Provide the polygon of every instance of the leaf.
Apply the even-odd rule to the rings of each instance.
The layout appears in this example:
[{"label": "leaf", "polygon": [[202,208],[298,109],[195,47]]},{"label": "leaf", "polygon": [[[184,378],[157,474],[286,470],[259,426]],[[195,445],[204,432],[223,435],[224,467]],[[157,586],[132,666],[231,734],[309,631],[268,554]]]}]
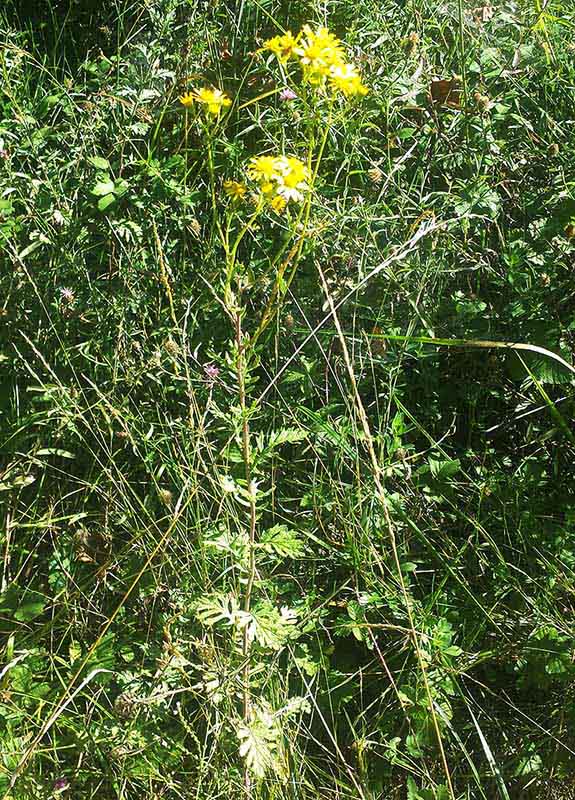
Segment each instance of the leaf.
[{"label": "leaf", "polygon": [[0,215],[5,215],[7,216],[13,213],[13,205],[10,199],[0,199]]},{"label": "leaf", "polygon": [[116,181],[114,187],[114,194],[118,197],[120,197],[126,193],[129,188],[129,184],[125,179],[121,179]]},{"label": "leaf", "polygon": [[445,480],[452,477],[460,471],[461,464],[459,459],[453,459],[437,460],[430,457],[429,460],[429,466],[433,477],[439,481]]},{"label": "leaf", "polygon": [[294,610],[284,606],[279,610],[270,604],[260,604],[249,616],[249,621],[244,616],[240,621],[241,626],[248,624],[248,635],[251,640],[255,640],[262,647],[273,650],[280,650],[288,639],[292,638],[294,633],[294,627],[297,623],[297,616]]},{"label": "leaf", "polygon": [[74,459],[76,455],[68,451],[57,448],[44,448],[37,451],[36,456],[49,455],[54,455],[69,459]]},{"label": "leaf", "polygon": [[97,204],[100,211],[104,211],[116,202],[116,197],[112,194],[108,194],[103,197],[101,197]]},{"label": "leaf", "polygon": [[238,603],[235,597],[227,595],[214,594],[198,602],[195,607],[196,616],[200,622],[210,627],[221,621],[225,621],[228,624],[233,624],[237,613],[239,609]]},{"label": "leaf", "polygon": [[104,171],[110,170],[110,165],[107,159],[99,156],[94,156],[89,158],[88,159],[89,163],[98,169]]},{"label": "leaf", "polygon": [[94,186],[91,192],[92,195],[100,197],[107,195],[114,192],[115,186],[114,182],[109,178],[105,179],[107,180],[98,181]]},{"label": "leaf", "polygon": [[[87,672],[94,669],[98,669],[113,670],[115,666],[117,649],[117,645],[114,633],[109,632],[102,637],[95,649],[91,654],[87,662],[84,666],[84,670]],[[106,677],[105,681],[109,680]]]},{"label": "leaf", "polygon": [[268,771],[280,772],[281,766],[277,757],[278,739],[279,732],[274,724],[274,720],[271,714],[258,710],[254,720],[248,725],[241,725],[237,732],[237,736],[240,741],[239,754],[245,759],[248,769],[258,778],[263,778]]},{"label": "leaf", "polygon": [[407,781],[407,800],[419,800],[419,793],[414,779],[412,776],[408,776]]},{"label": "leaf", "polygon": [[532,753],[532,754],[521,757],[513,774],[517,777],[524,777],[541,770],[543,766],[543,762],[541,756],[536,752]]},{"label": "leaf", "polygon": [[307,433],[304,429],[298,428],[285,428],[278,431],[275,431],[270,434],[268,441],[268,448],[274,448],[286,443],[296,443],[305,440],[307,437]]},{"label": "leaf", "polygon": [[455,77],[450,79],[442,79],[432,80],[430,88],[431,98],[434,104],[439,105],[445,105],[454,108],[461,108],[461,94],[460,81]]},{"label": "leaf", "polygon": [[21,474],[15,474],[11,479],[0,482],[0,491],[8,491],[14,488],[23,487],[27,486],[35,482],[36,478],[30,474],[25,475]]},{"label": "leaf", "polygon": [[282,557],[296,558],[302,554],[304,549],[304,544],[296,531],[291,530],[285,525],[278,524],[264,532],[261,537],[259,546],[267,552]]},{"label": "leaf", "polygon": [[69,645],[69,654],[70,664],[72,665],[81,657],[82,653],[82,647],[78,642],[72,641]]},{"label": "leaf", "polygon": [[14,613],[14,618],[19,621],[24,622],[29,622],[42,614],[46,605],[46,598],[38,592],[29,592]]}]

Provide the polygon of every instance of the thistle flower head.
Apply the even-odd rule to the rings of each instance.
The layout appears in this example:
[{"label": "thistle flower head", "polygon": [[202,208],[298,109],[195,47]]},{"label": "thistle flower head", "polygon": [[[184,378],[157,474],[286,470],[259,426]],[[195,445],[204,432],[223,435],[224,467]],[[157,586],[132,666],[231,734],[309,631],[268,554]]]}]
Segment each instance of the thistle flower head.
[{"label": "thistle flower head", "polygon": [[67,287],[60,288],[60,293],[62,302],[69,304],[74,303],[75,299],[75,294],[73,290]]},{"label": "thistle flower head", "polygon": [[54,793],[60,793],[64,791],[69,788],[69,780],[65,777],[59,777],[54,781],[53,788]]},{"label": "thistle flower head", "polygon": [[289,102],[297,98],[297,94],[289,87],[285,87],[279,94],[279,99],[283,102]]},{"label": "thistle flower head", "polygon": [[205,364],[203,370],[204,368],[204,373],[208,382],[214,382],[218,378],[220,371],[218,367],[213,364]]}]

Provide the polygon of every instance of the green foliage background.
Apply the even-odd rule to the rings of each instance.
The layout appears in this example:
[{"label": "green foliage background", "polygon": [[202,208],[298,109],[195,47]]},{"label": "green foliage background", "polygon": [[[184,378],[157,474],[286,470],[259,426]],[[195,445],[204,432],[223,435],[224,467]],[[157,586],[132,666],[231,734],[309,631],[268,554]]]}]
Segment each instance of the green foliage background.
[{"label": "green foliage background", "polygon": [[[0,622],[0,797],[18,800],[59,797],[118,799],[245,797],[244,764],[251,759],[252,795],[264,798],[511,798],[575,797],[574,591],[575,539],[573,380],[570,371],[545,355],[512,349],[466,347],[461,340],[531,343],[572,361],[575,92],[574,12],[568,2],[467,3],[280,0],[115,0],[101,9],[69,0],[25,5],[10,0],[0,12],[0,495],[2,510]],[[246,522],[233,332],[221,305],[222,263],[214,227],[225,200],[212,204],[202,130],[187,124],[177,96],[192,85],[219,85],[236,101],[213,146],[217,185],[241,175],[250,156],[272,150],[306,156],[308,128],[301,102],[257,97],[281,86],[280,71],[254,52],[269,35],[323,22],[345,41],[371,90],[365,101],[350,104],[329,130],[302,261],[249,365],[250,427],[260,493],[252,690],[259,715],[247,729],[239,715],[241,671],[235,602],[246,582]],[[286,221],[266,219],[242,247],[246,329],[253,332],[271,295],[270,259],[290,234]],[[316,266],[327,276],[382,471],[415,632],[411,628],[340,342]],[[460,108],[430,102],[431,82],[460,76]],[[449,770],[445,775],[430,706],[431,697]]]}]

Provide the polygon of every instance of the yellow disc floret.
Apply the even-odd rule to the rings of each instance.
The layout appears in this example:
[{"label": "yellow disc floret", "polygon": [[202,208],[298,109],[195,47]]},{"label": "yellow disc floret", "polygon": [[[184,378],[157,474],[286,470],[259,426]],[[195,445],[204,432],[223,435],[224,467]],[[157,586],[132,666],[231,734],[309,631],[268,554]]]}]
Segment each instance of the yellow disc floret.
[{"label": "yellow disc floret", "polygon": [[276,213],[280,213],[284,211],[288,202],[280,195],[276,195],[270,202],[270,206]]},{"label": "yellow disc floret", "polygon": [[280,161],[279,157],[273,156],[259,156],[251,159],[248,169],[248,176],[254,180],[261,182],[270,182],[277,179],[280,173]]},{"label": "yellow disc floret", "polygon": [[278,194],[283,197],[286,201],[292,200],[299,201],[303,200],[303,192],[308,189],[308,182],[310,177],[308,167],[298,159],[290,156],[283,159],[282,166],[282,175],[278,185]]}]

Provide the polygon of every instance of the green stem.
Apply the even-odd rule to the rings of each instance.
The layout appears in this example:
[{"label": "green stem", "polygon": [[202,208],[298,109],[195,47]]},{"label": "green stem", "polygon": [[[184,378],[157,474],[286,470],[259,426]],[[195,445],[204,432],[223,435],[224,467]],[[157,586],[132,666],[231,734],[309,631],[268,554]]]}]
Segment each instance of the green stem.
[{"label": "green stem", "polygon": [[[310,184],[310,188],[305,204],[299,214],[294,227],[297,229],[303,217],[302,230],[296,242],[279,268],[271,295],[265,309],[259,326],[251,340],[254,345],[278,312],[281,301],[289,289],[294,278],[301,255],[305,239],[308,233],[308,227],[314,188],[332,122],[334,100],[330,102],[328,118],[318,152],[315,164],[312,172],[312,155],[314,147],[314,130],[310,136],[308,155],[308,168],[312,176]],[[289,241],[280,250],[272,262],[272,269],[275,267],[287,248]],[[294,264],[287,280],[284,284],[284,276],[290,264]]]}]

